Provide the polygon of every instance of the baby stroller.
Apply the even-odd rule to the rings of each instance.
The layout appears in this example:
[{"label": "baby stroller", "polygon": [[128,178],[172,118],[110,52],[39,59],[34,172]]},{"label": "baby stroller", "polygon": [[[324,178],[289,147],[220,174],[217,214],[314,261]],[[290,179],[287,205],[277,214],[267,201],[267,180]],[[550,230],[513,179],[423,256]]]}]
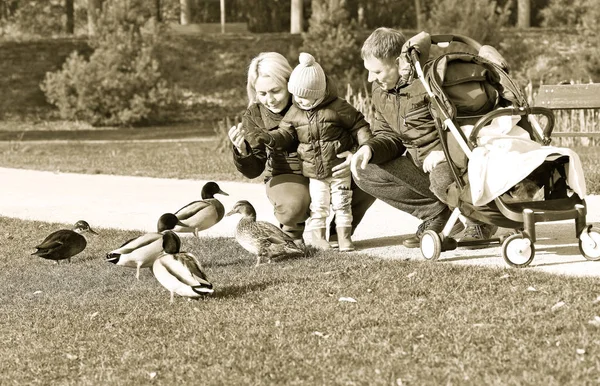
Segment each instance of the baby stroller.
[{"label": "baby stroller", "polygon": [[[530,107],[520,87],[515,84],[501,64],[478,55],[460,52],[445,53],[421,67],[418,49],[409,48],[408,55],[428,95],[430,112],[436,124],[443,150],[454,177],[454,182],[448,189],[449,206],[455,208],[441,234],[431,230],[424,231],[419,247],[424,258],[431,261],[437,260],[443,251],[452,250],[462,246],[470,247],[502,244],[502,257],[511,267],[526,267],[532,262],[535,254],[536,223],[569,220],[575,220],[575,236],[579,239],[579,251],[588,260],[600,260],[600,229],[586,224],[585,181],[581,177],[579,190],[568,184],[577,185],[568,177],[575,175],[572,163],[580,161],[576,154],[549,146],[555,119],[551,110],[540,107]],[[517,179],[527,178],[539,187],[543,197],[537,201],[512,199],[507,192],[515,188],[503,185],[481,202],[475,201],[475,191],[480,192],[480,182],[475,190],[475,176],[471,173],[478,155],[492,153],[488,148],[482,149],[481,133],[494,127],[491,123],[505,118],[517,123],[518,129],[528,137],[519,143],[534,144],[535,151],[530,153],[524,152],[524,157],[543,155],[531,170],[518,170],[523,174]],[[460,242],[448,236],[461,214],[472,219],[500,227],[515,229],[517,233],[485,240]],[[462,43],[480,52],[482,45],[473,39],[458,35],[433,35],[430,43],[446,48],[451,42]],[[507,152],[502,156],[511,157],[514,152]],[[470,132],[464,132],[469,125],[473,125]],[[504,158],[502,162],[508,162],[509,158]]]}]

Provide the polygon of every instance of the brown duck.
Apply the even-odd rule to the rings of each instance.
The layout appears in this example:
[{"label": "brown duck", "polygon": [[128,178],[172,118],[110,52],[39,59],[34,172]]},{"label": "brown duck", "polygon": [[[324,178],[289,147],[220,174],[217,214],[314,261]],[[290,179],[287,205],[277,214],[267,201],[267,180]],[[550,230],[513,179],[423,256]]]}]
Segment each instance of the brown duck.
[{"label": "brown duck", "polygon": [[227,216],[238,213],[243,216],[238,223],[235,232],[235,237],[239,244],[250,253],[257,255],[257,260],[256,265],[258,266],[263,258],[266,258],[269,262],[275,258],[299,256],[304,254],[304,250],[295,244],[293,238],[288,235],[275,225],[265,221],[256,221],[256,212],[254,208],[248,201],[243,200],[237,202]]}]

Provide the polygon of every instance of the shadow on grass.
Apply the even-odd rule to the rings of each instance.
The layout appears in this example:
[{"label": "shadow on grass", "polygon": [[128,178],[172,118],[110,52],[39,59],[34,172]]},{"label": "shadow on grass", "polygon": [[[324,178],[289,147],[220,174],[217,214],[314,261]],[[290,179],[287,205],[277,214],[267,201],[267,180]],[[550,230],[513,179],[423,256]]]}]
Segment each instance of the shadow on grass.
[{"label": "shadow on grass", "polygon": [[214,293],[211,297],[220,298],[234,298],[242,296],[246,294],[264,290],[270,287],[287,282],[284,280],[272,280],[246,285],[238,285],[230,286],[222,288],[217,288]]},{"label": "shadow on grass", "polygon": [[372,248],[383,247],[398,246],[402,245],[403,241],[413,236],[411,235],[404,235],[400,236],[389,236],[377,238],[361,240],[358,240],[354,242],[357,248]]}]

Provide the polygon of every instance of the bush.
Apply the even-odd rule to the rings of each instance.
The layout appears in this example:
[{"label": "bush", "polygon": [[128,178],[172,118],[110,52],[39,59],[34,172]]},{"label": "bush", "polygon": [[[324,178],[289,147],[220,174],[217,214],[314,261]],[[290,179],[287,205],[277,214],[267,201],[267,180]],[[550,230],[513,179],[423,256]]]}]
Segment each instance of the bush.
[{"label": "bush", "polygon": [[128,6],[121,5],[118,0],[109,0],[99,18],[97,34],[89,43],[96,49],[88,60],[75,52],[69,57],[60,71],[47,74],[41,86],[49,102],[57,106],[63,119],[84,121],[96,126],[101,125],[122,125],[145,124],[164,120],[165,111],[168,115],[176,105],[177,91],[162,78],[158,62],[155,58],[155,48],[158,43],[159,27],[148,18],[147,9],[140,0],[131,2]]},{"label": "bush", "polygon": [[359,88],[362,84],[362,78],[359,71],[363,67],[360,58],[360,45],[357,39],[358,31],[355,21],[351,21],[344,0],[321,0],[312,2],[313,7],[308,32],[301,34],[304,40],[301,50],[313,54],[326,73],[340,88],[348,83]]}]

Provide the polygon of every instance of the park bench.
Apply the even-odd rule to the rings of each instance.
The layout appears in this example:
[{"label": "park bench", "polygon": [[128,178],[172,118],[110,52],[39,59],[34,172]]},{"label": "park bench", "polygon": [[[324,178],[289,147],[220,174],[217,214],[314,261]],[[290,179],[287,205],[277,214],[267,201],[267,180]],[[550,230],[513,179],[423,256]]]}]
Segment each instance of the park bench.
[{"label": "park bench", "polygon": [[[600,83],[591,83],[587,84],[572,84],[550,85],[541,85],[535,99],[534,106],[545,107],[552,110],[587,110],[600,109]],[[551,135],[555,137],[577,137],[600,138],[600,128],[594,126],[594,131],[580,132],[568,132],[562,131],[557,126]]]}]

